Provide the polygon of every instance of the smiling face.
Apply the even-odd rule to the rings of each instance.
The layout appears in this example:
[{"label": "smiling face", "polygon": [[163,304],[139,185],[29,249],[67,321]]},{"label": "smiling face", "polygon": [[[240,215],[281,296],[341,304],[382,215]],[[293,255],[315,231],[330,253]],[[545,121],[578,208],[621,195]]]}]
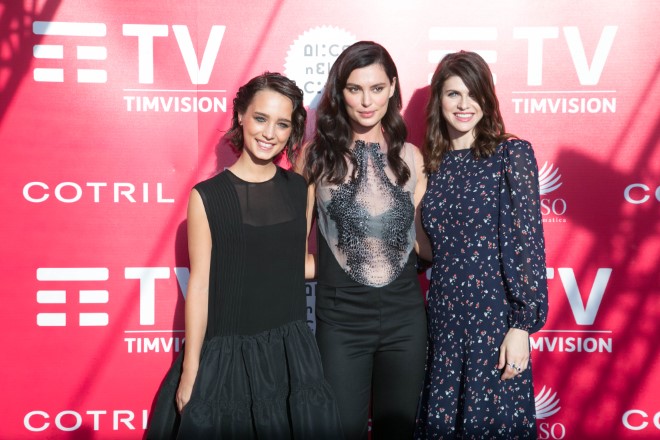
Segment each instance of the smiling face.
[{"label": "smiling face", "polygon": [[383,67],[379,64],[374,64],[353,70],[349,76],[343,91],[346,111],[354,132],[360,134],[366,133],[375,129],[379,132],[381,121],[388,109],[389,100],[395,92],[396,78],[390,81]]},{"label": "smiling face", "polygon": [[475,128],[479,122],[483,117],[483,112],[480,105],[476,99],[468,89],[461,78],[457,76],[451,76],[444,83],[442,89],[441,101],[442,107],[442,114],[447,124],[448,132],[453,148],[467,148],[471,146],[475,138]]},{"label": "smiling face", "polygon": [[262,164],[270,162],[285,148],[292,130],[292,123],[293,103],[289,98],[275,91],[266,89],[257,92],[244,113],[239,115],[239,122],[242,126],[244,142],[243,154],[247,154],[254,163]]}]

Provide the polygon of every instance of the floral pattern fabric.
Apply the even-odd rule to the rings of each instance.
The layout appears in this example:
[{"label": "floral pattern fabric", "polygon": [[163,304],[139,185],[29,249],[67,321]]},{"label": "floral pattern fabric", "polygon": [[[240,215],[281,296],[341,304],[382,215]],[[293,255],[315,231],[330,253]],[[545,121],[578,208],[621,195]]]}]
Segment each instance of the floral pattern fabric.
[{"label": "floral pattern fabric", "polygon": [[422,201],[422,220],[433,246],[433,264],[428,300],[429,346],[427,371],[416,435],[418,439],[458,438],[463,439],[525,439],[536,438],[535,412],[531,362],[528,369],[513,379],[501,381],[501,370],[496,369],[500,346],[509,327],[519,328],[534,333],[544,324],[547,313],[547,290],[544,243],[540,205],[537,165],[531,145],[519,138],[502,142],[489,158],[475,159],[470,152],[452,151],[444,159],[439,170],[429,176],[427,191]]}]

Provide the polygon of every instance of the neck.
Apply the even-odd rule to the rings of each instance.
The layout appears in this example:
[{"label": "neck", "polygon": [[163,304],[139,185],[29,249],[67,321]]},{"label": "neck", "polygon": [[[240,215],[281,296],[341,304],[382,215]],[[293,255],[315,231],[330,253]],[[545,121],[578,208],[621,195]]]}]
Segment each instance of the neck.
[{"label": "neck", "polygon": [[466,133],[462,133],[459,135],[451,136],[450,144],[452,150],[462,150],[471,148],[475,140],[474,133],[471,131]]},{"label": "neck", "polygon": [[451,142],[451,149],[454,150],[462,150],[471,148],[474,142],[474,138],[473,137],[465,138],[467,137],[463,137],[458,139],[453,139]]},{"label": "neck", "polygon": [[266,161],[254,161],[244,150],[240,157],[233,165],[229,167],[229,170],[245,181],[257,183],[269,180],[274,176],[277,167],[272,160]]},{"label": "neck", "polygon": [[375,143],[384,144],[384,138],[382,130],[382,125],[379,123],[373,127],[353,126],[353,141],[361,140],[370,143]]}]

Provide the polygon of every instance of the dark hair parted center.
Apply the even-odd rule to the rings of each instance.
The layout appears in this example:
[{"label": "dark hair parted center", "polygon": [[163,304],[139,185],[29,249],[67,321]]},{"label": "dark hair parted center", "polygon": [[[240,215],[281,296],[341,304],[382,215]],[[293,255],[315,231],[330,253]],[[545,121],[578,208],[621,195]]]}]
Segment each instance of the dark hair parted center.
[{"label": "dark hair parted center", "polygon": [[402,101],[396,66],[387,50],[377,43],[369,41],[360,41],[346,48],[339,56],[332,66],[317,110],[316,133],[305,153],[305,165],[304,174],[308,182],[314,184],[324,181],[335,184],[342,183],[348,172],[347,159],[355,166],[356,162],[351,150],[353,137],[353,132],[347,111],[343,91],[351,74],[354,70],[373,65],[381,65],[390,82],[394,84],[395,90],[389,101],[387,110],[381,121],[384,137],[388,148],[387,157],[388,163],[397,179],[397,184],[402,185],[410,178],[410,170],[400,156],[407,134],[406,126],[401,115]]},{"label": "dark hair parted center", "polygon": [[473,52],[460,51],[446,55],[441,61],[434,72],[430,87],[430,97],[427,108],[426,119],[426,134],[423,146],[426,170],[430,172],[437,171],[444,156],[452,149],[447,123],[442,114],[442,92],[444,84],[449,78],[456,76],[460,78],[479,104],[483,112],[483,117],[474,128],[475,140],[472,146],[472,154],[477,158],[491,156],[500,142],[514,136],[506,133],[504,123],[500,111],[491,71],[482,57]]}]

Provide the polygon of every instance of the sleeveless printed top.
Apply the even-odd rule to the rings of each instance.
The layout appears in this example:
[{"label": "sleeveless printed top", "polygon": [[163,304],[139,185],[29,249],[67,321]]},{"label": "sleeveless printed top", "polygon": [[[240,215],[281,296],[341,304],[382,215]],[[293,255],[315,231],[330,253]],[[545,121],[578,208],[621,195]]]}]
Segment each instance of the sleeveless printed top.
[{"label": "sleeveless printed top", "polygon": [[396,178],[388,164],[386,154],[378,143],[369,143],[357,140],[353,152],[358,166],[354,169],[351,163],[344,183],[336,185],[323,182],[317,186],[318,226],[338,263],[351,279],[361,284],[378,287],[389,284],[401,273],[413,248],[415,239],[413,194],[417,179],[412,144],[406,143],[402,150],[403,159],[410,169],[410,177],[403,187],[396,184]]}]

